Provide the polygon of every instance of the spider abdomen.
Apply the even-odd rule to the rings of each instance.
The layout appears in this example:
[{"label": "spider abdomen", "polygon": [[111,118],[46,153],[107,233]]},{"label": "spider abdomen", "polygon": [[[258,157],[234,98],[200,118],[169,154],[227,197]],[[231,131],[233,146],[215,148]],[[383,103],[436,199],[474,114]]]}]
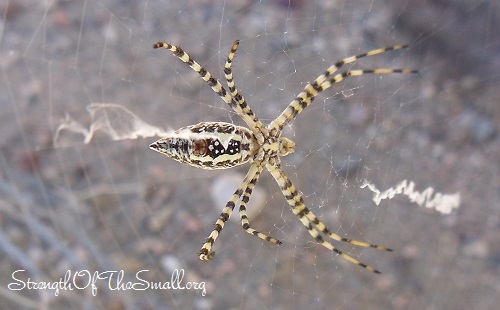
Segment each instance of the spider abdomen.
[{"label": "spider abdomen", "polygon": [[181,128],[151,144],[150,148],[171,158],[182,163],[209,170],[218,169],[224,169],[240,165],[249,161],[256,152],[254,145],[255,139],[251,131],[244,127],[222,122],[203,122],[196,124]]}]

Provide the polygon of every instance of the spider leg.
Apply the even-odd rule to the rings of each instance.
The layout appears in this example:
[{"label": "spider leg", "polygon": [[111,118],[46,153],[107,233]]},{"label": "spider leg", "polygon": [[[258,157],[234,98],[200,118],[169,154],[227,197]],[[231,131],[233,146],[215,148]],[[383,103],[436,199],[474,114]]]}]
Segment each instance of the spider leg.
[{"label": "spider leg", "polygon": [[320,231],[329,237],[337,241],[346,242],[357,246],[374,248],[380,250],[388,251],[392,251],[392,249],[386,247],[357,240],[342,237],[330,231],[326,225],[317,218],[317,217],[311,210],[304,206],[304,210],[301,211],[304,216]]},{"label": "spider leg", "polygon": [[321,90],[326,90],[332,85],[337,83],[345,79],[349,76],[358,76],[366,74],[386,74],[399,73],[408,74],[417,73],[417,71],[409,69],[393,69],[381,68],[379,69],[353,70],[345,71],[336,75],[325,81],[320,85]]},{"label": "spider leg", "polygon": [[[217,220],[215,224],[215,227],[206,240],[199,253],[199,258],[204,261],[209,260],[215,256],[215,252],[211,250],[215,242],[223,228],[226,222],[230,217],[235,207],[235,205],[242,196],[246,191],[249,185],[254,178],[256,174],[260,174],[263,168],[258,161],[254,161],[251,166],[241,185],[234,193],[222,211]],[[248,201],[248,198],[245,199]]]},{"label": "spider leg", "polygon": [[[289,105],[279,116],[268,125],[268,129],[274,133],[279,132],[289,123],[294,120],[297,115],[304,109],[311,104],[317,95],[328,88],[333,84],[339,82],[340,80],[335,81],[331,79],[327,80],[328,78],[345,64],[352,63],[361,58],[375,55],[387,52],[387,51],[403,49],[409,47],[406,45],[395,45],[395,46],[378,49],[354,56],[348,57],[339,61],[330,67],[321,75],[312,82],[307,84],[305,88]],[[373,70],[352,70],[355,71],[362,71],[362,74],[349,74],[352,75],[360,75],[368,73],[380,74],[389,73],[402,73],[406,74],[418,72],[416,70],[404,69],[375,69]],[[332,81],[329,84],[328,81]]]},{"label": "spider leg", "polygon": [[[347,239],[331,234],[324,224],[320,222],[314,214],[305,206],[302,195],[298,191],[284,172],[279,164],[276,165],[268,164],[266,166],[267,170],[271,173],[278,184],[288,203],[291,207],[293,212],[307,229],[310,235],[319,243],[328,249],[336,253],[345,259],[374,273],[381,273],[377,269],[365,264],[351,256],[338,249],[320,235],[317,229],[328,232],[329,236],[336,240],[349,242],[350,239]],[[367,243],[358,241],[350,242],[350,243],[363,246],[371,246]],[[373,246],[374,247],[379,248],[379,246]],[[380,247],[382,249],[387,249],[383,247]]]},{"label": "spider leg", "polygon": [[239,211],[242,226],[245,231],[250,234],[260,238],[261,239],[270,242],[274,244],[282,244],[282,242],[275,238],[267,235],[256,230],[250,227],[250,223],[247,215],[246,206],[249,200],[253,190],[263,169],[265,165],[261,162],[257,171],[251,181],[249,182],[247,187],[242,195]]},{"label": "spider leg", "polygon": [[[244,115],[254,116],[252,111],[248,105],[244,98],[239,92],[236,87],[233,79],[232,70],[232,64],[234,57],[239,45],[239,40],[236,40],[232,46],[224,67],[224,71],[225,77],[229,91],[239,107],[240,107]],[[257,140],[261,143],[265,142],[264,141],[264,136],[267,136],[268,131],[264,124],[255,118],[253,128],[251,125],[250,127],[256,136]]]},{"label": "spider leg", "polygon": [[227,103],[244,121],[250,128],[262,126],[262,124],[254,114],[249,106],[247,104],[243,109],[231,96],[216,78],[210,73],[179,47],[166,42],[158,42],[153,45],[153,48],[165,48],[169,50],[182,61],[190,66],[194,71],[198,73],[201,78],[210,85],[214,92],[221,97],[223,101]]}]

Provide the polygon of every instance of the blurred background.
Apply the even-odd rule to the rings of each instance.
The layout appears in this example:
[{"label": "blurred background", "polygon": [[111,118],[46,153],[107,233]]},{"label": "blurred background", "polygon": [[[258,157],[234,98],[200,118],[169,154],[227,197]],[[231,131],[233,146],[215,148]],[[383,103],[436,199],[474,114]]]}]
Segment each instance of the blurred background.
[{"label": "blurred background", "polygon": [[[0,309],[10,309],[376,309],[494,309],[500,289],[500,137],[497,130],[500,119],[500,38],[499,1],[450,0],[428,1],[251,1],[52,1],[0,1],[0,267]],[[409,44],[411,48],[363,59],[351,68],[418,68],[419,75],[375,75],[349,78],[321,94],[282,134],[297,143],[296,153],[283,158],[283,167],[315,214],[338,235],[392,247],[392,253],[334,243],[341,249],[382,271],[381,276],[371,273],[318,246],[290,210],[276,183],[267,171],[263,173],[251,198],[252,226],[283,241],[278,247],[246,234],[237,221],[229,220],[215,245],[216,257],[210,262],[201,262],[196,255],[229,197],[239,185],[250,165],[219,171],[206,171],[180,164],[148,149],[156,137],[118,140],[98,130],[87,144],[83,135],[96,121],[86,108],[92,103],[111,103],[119,105],[144,122],[168,130],[206,121],[243,122],[191,69],[166,50],[153,50],[152,43],[164,40],[178,45],[223,82],[223,66],[233,40],[242,41],[234,62],[234,81],[258,117],[266,124],[275,118],[305,86],[338,60],[372,49],[399,44]],[[169,282],[176,269],[185,271],[183,282],[204,282],[206,294],[196,289],[145,290],[112,290],[102,281],[95,297],[90,289],[74,290],[26,289],[11,291],[14,271],[22,281],[57,282],[68,272],[124,270],[124,282],[136,281],[135,274],[144,269],[143,278],[153,282]],[[430,187],[441,193],[461,193],[461,206],[448,216],[420,207],[402,195],[375,205],[370,190],[360,188],[365,179],[383,190],[409,179],[420,192]],[[122,131],[130,130],[130,113],[103,114]],[[60,131],[60,144],[53,143],[57,128],[69,116],[78,132]]]}]

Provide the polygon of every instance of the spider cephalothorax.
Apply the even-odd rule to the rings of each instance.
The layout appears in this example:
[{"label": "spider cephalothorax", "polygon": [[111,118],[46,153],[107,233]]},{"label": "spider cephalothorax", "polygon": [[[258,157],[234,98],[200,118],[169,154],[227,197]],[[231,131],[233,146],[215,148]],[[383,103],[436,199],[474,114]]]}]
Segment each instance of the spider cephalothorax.
[{"label": "spider cephalothorax", "polygon": [[151,144],[150,148],[182,163],[205,169],[223,169],[238,166],[251,161],[251,166],[241,185],[234,193],[220,214],[211,233],[199,253],[200,260],[210,260],[215,253],[211,250],[225,223],[229,218],[238,202],[241,223],[246,232],[275,244],[281,244],[279,240],[251,228],[246,211],[246,205],[263,169],[267,169],[275,179],[293,212],[307,229],[310,235],[320,244],[351,262],[375,273],[380,272],[341,251],[324,238],[321,234],[334,240],[351,243],[358,246],[375,248],[381,250],[392,251],[388,248],[360,241],[345,238],[333,233],[305,206],[302,196],[282,169],[279,158],[295,151],[295,142],[281,136],[281,131],[288,124],[306,107],[313,101],[316,95],[348,77],[366,74],[417,73],[413,69],[389,69],[349,70],[333,75],[343,65],[354,62],[360,58],[383,53],[388,51],[406,48],[403,44],[374,50],[338,61],[312,82],[306,85],[305,89],[290,103],[280,115],[267,126],[260,122],[236,88],[233,80],[231,65],[240,41],[235,41],[228,56],[224,69],[225,76],[229,92],[205,69],[179,47],[165,42],[154,43],[154,48],[166,48],[200,75],[212,88],[244,121],[250,129],[223,122],[205,122],[181,128]]}]

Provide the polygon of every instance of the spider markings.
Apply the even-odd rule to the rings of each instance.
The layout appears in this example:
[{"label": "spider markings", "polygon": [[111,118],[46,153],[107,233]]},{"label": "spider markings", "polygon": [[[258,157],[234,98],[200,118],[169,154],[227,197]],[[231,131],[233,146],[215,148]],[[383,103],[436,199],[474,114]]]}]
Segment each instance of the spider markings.
[{"label": "spider markings", "polygon": [[184,127],[152,143],[149,147],[154,150],[182,163],[204,169],[225,169],[243,164],[247,162],[251,159],[255,152],[252,132],[246,128],[228,123],[218,122],[204,122],[197,124]]},{"label": "spider markings", "polygon": [[282,129],[313,101],[316,95],[348,77],[366,74],[417,73],[417,71],[408,69],[389,69],[381,68],[365,70],[349,70],[333,75],[343,65],[354,62],[361,58],[408,47],[403,45],[373,50],[356,56],[352,56],[339,61],[312,82],[307,84],[305,88],[288,106],[281,114],[266,127],[260,122],[235,86],[232,75],[232,62],[240,41],[234,41],[224,67],[224,73],[230,93],[206,70],[180,48],[165,42],[154,43],[154,48],[166,48],[200,75],[212,88],[245,122],[250,129],[222,122],[201,123],[182,128],[152,144],[151,148],[180,162],[206,169],[220,169],[233,167],[251,160],[251,166],[241,185],[234,193],[220,214],[213,229],[199,253],[200,260],[210,260],[215,254],[211,249],[238,202],[240,202],[239,210],[242,227],[248,233],[275,244],[282,244],[279,240],[251,228],[246,211],[246,205],[262,171],[265,167],[275,179],[293,212],[307,229],[308,233],[320,244],[351,262],[375,273],[381,273],[376,269],[367,265],[339,250],[323,238],[321,233],[334,240],[349,243],[354,245],[388,251],[393,251],[385,247],[338,236],[330,231],[305,205],[302,196],[292,183],[281,167],[280,158],[294,152],[295,142],[281,136]]}]

